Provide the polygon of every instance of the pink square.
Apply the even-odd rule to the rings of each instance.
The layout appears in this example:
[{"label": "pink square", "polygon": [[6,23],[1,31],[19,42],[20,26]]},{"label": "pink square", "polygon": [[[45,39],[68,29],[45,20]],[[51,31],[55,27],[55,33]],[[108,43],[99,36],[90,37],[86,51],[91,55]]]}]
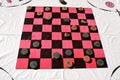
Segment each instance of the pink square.
[{"label": "pink square", "polygon": [[34,12],[27,12],[26,14],[26,18],[34,18]]},{"label": "pink square", "polygon": [[42,30],[44,32],[51,32],[52,30],[52,26],[50,25],[43,25]]},{"label": "pink square", "polygon": [[70,24],[73,25],[79,25],[78,19],[71,19],[71,20]]},{"label": "pink square", "polygon": [[60,12],[60,8],[58,7],[53,7],[52,10],[52,12]]},{"label": "pink square", "polygon": [[63,49],[64,48],[73,48],[72,44],[72,40],[62,40]]},{"label": "pink square", "polygon": [[69,18],[69,14],[67,13],[61,13],[61,18]]},{"label": "pink square", "polygon": [[61,32],[52,32],[52,40],[62,40],[62,36]]},{"label": "pink square", "polygon": [[52,19],[52,25],[61,25],[61,19],[57,19],[56,18]]},{"label": "pink square", "polygon": [[43,12],[44,8],[42,7],[36,7],[35,10],[35,12]]},{"label": "pink square", "polygon": [[16,67],[18,69],[27,69],[28,67],[28,59],[24,58],[20,59],[18,57]]},{"label": "pink square", "polygon": [[41,36],[41,32],[32,32],[32,40],[41,40],[42,34]]},{"label": "pink square", "polygon": [[23,32],[32,32],[33,26],[31,25],[24,25],[23,28]]},{"label": "pink square", "polygon": [[51,69],[52,67],[52,59],[40,59],[40,69]]},{"label": "pink square", "polygon": [[31,40],[21,40],[20,43],[20,48],[30,48],[30,46]]},{"label": "pink square", "polygon": [[93,13],[91,8],[84,8],[86,14],[87,13]]},{"label": "pink square", "polygon": [[92,40],[100,40],[100,37],[98,33],[90,33],[91,39]]},{"label": "pink square", "polygon": [[52,49],[52,58],[54,58],[54,53],[56,52],[60,53],[61,57],[63,57],[63,53],[62,49]]},{"label": "pink square", "polygon": [[43,18],[46,18],[48,16],[52,16],[52,13],[48,12],[44,12]]},{"label": "pink square", "polygon": [[88,40],[82,40],[83,49],[84,48],[92,48],[92,41]]},{"label": "pink square", "polygon": [[42,40],[41,42],[42,48],[51,48],[52,47],[52,43],[51,40]]},{"label": "pink square", "polygon": [[72,40],[81,40],[81,36],[80,33],[72,33]]},{"label": "pink square", "polygon": [[105,57],[103,49],[94,49],[95,58],[104,58]]},{"label": "pink square", "polygon": [[40,49],[30,49],[30,53],[29,58],[40,58]]},{"label": "pink square", "polygon": [[97,68],[96,62],[95,58],[91,58],[91,62],[90,63],[86,63],[86,68]]},{"label": "pink square", "polygon": [[83,32],[89,32],[89,30],[88,26],[80,26],[80,31]]},{"label": "pink square", "polygon": [[75,49],[73,50],[74,54],[74,58],[83,58],[84,57],[84,53],[83,49]]},{"label": "pink square", "polygon": [[69,8],[69,13],[76,13],[76,11],[77,13],[76,8]]},{"label": "pink square", "polygon": [[68,61],[72,61],[70,62],[74,63],[74,58],[64,58],[63,60],[63,64],[65,69],[69,67],[66,66],[66,62]]},{"label": "pink square", "polygon": [[95,20],[92,20],[88,19],[87,21],[89,26],[96,25],[96,24]]},{"label": "pink square", "polygon": [[78,19],[86,19],[86,15],[83,13],[78,13]]},{"label": "pink square", "polygon": [[71,32],[70,25],[61,25],[62,30],[61,28],[62,32]]},{"label": "pink square", "polygon": [[33,24],[37,25],[35,24],[39,25],[43,23],[43,19],[37,18],[39,19],[35,18]]}]

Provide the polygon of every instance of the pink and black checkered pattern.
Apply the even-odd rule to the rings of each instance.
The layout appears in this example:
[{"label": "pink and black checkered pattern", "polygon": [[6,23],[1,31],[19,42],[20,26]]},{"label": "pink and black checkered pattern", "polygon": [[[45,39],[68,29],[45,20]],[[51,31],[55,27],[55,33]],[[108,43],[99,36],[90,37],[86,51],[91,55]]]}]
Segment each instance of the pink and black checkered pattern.
[{"label": "pink and black checkered pattern", "polygon": [[[73,62],[74,64],[74,68],[103,68],[107,67],[107,65],[104,53],[102,46],[100,48],[96,48],[93,44],[94,41],[99,41],[100,43],[100,39],[98,31],[94,32],[93,33],[90,29],[91,26],[96,26],[95,20],[91,9],[89,8],[84,8],[84,11],[79,11],[78,8],[68,8],[68,10],[63,12],[61,7],[50,7],[51,9],[51,11],[47,12],[45,11],[45,7],[32,7],[32,10],[27,11],[25,18],[24,27],[23,25],[23,30],[20,43],[20,47],[19,51],[18,56],[16,67],[18,69],[30,69],[29,64],[30,61],[35,60],[37,61],[39,65],[38,69],[58,69],[67,68],[65,64],[66,61],[69,60]],[[85,50],[87,49],[92,49],[94,53],[94,54],[90,56],[92,61],[90,63],[86,63],[83,59],[83,57],[86,55]],[[26,48],[28,49],[30,53],[28,56],[24,56],[20,54],[20,50]],[[38,41],[40,42],[42,46],[39,48],[35,48],[31,45],[34,41]],[[55,52],[59,52],[61,55],[62,59],[58,60],[53,58],[54,51]],[[65,55],[65,50],[66,50],[69,49],[75,54],[71,57],[69,57]],[[96,62],[97,59],[100,59],[104,60],[105,64],[102,67],[97,65]],[[88,32],[90,36],[89,39],[85,39],[81,36],[84,32]],[[78,26],[78,30],[76,31],[72,31],[70,28],[71,25],[76,25]],[[71,34],[71,38],[68,39],[67,37],[67,39],[62,35],[66,32],[67,32]],[[69,23],[64,23],[63,20],[64,18],[68,18],[72,21]],[[52,20],[50,21],[46,21],[45,18],[47,16],[52,16]],[[40,17],[36,15],[37,13],[38,12],[43,12],[43,15]],[[87,24],[84,24],[80,22],[81,19],[87,21]]]}]

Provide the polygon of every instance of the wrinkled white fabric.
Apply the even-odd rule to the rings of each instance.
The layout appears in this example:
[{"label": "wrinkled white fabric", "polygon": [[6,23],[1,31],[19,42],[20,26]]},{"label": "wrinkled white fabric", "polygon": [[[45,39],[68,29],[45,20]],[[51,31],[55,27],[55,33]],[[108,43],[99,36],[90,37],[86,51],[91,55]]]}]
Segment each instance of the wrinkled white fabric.
[{"label": "wrinkled white fabric", "polygon": [[[26,10],[26,6],[30,5],[33,6],[65,6],[61,4],[60,5],[59,0],[33,0],[32,2],[26,5],[13,8],[8,8],[0,7],[0,51],[0,67],[2,67],[9,72],[14,79],[15,80],[110,80],[110,76],[113,70],[116,66],[120,65],[120,58],[119,60],[120,54],[120,17],[118,14],[118,13],[113,12],[109,12],[97,9],[88,4],[86,0],[66,0],[67,4],[66,6],[71,7],[80,7],[80,6],[84,7],[88,7],[92,8],[100,35],[103,46],[105,53],[106,59],[108,64],[108,68],[104,68],[100,69],[96,68],[90,69],[53,69],[55,70],[51,69],[41,70],[42,69],[36,70],[19,70],[15,68],[17,59],[19,46],[20,42],[20,39],[22,31],[25,15]],[[0,70],[0,80],[11,80],[9,76],[4,71]],[[119,73],[120,75],[120,70],[117,70],[111,79],[112,80],[120,80]],[[100,7],[104,7],[104,5],[107,10],[108,8],[103,4],[105,0],[98,0],[102,2],[96,2],[94,3],[95,0],[92,0],[94,4]],[[111,0],[114,2],[120,5],[120,2],[117,0]],[[116,6],[114,7],[120,10],[120,6]],[[113,10],[115,9],[111,9],[109,10]]]}]

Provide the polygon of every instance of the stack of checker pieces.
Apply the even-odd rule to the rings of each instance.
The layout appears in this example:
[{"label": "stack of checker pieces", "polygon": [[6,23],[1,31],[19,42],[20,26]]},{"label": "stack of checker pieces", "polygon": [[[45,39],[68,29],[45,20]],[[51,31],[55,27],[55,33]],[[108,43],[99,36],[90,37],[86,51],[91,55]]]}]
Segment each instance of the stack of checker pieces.
[{"label": "stack of checker pieces", "polygon": [[27,9],[27,13],[26,13],[24,25],[20,43],[20,47],[16,66],[17,69],[48,69],[77,68],[103,68],[107,67],[107,65],[104,53],[100,39],[97,27],[94,18],[92,11],[90,8],[85,8],[79,7],[81,8],[65,7],[33,7],[29,6]]}]

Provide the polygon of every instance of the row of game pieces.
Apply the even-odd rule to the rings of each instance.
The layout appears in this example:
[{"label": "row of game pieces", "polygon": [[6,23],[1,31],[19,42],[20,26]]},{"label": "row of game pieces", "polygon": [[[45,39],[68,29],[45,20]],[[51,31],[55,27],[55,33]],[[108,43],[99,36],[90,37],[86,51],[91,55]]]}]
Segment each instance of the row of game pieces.
[{"label": "row of game pieces", "polygon": [[[30,69],[38,69],[39,65],[39,63],[35,60],[31,61],[30,61],[29,65]],[[72,61],[68,60],[65,62],[65,66],[68,68],[74,68],[74,63]],[[97,65],[102,67],[102,65],[103,67],[105,63],[104,60],[100,59],[97,60]],[[89,56],[85,56],[84,59],[85,60],[89,60],[90,59]]]},{"label": "row of game pieces", "polygon": [[[94,54],[92,50],[90,49],[86,49],[85,53],[88,54],[84,56],[83,59],[86,63],[90,63],[91,62],[91,58],[90,55]],[[37,68],[38,64],[37,61],[31,61],[29,65],[31,69],[33,69]],[[60,53],[59,52],[55,52],[53,55],[53,58],[59,60],[63,59],[62,58]],[[74,67],[74,63],[72,62],[73,61],[67,60],[65,64],[66,66],[66,67],[70,68]],[[72,51],[68,49],[68,50],[65,51],[65,55],[69,57],[73,56],[74,55]],[[100,59],[97,60],[97,65],[100,66],[104,66],[105,63],[104,60]],[[29,52],[28,49],[22,49],[20,53],[24,55],[28,55]]]},{"label": "row of game pieces", "polygon": [[[31,54],[30,53],[28,49],[24,48],[20,50],[20,54],[22,54],[24,56]],[[67,49],[66,51],[65,49],[65,55],[69,57],[73,56],[73,54],[72,50]],[[86,48],[85,53],[90,56],[94,54],[95,53],[91,50],[93,49],[87,49]],[[59,52],[55,52],[54,55],[55,60],[56,59],[60,59],[61,55],[60,56]]]},{"label": "row of game pieces", "polygon": [[[72,68],[74,63],[72,61],[68,60],[66,61],[66,65],[68,68]],[[62,59],[60,53],[59,52],[55,52],[54,55],[54,59],[58,59],[58,60]],[[66,50],[65,53],[66,56],[70,57],[74,55],[72,51],[70,50]],[[89,63],[91,60],[90,56],[86,55],[87,56],[84,56],[83,60],[87,63]],[[86,49],[86,53],[89,53],[87,54],[91,55],[93,54],[92,50],[88,49],[87,51]]]},{"label": "row of game pieces", "polygon": [[[42,45],[40,41],[33,41],[31,45],[32,45],[32,47],[37,49],[42,47]],[[97,41],[95,41],[92,43],[94,47],[99,48],[101,48],[102,47],[101,42],[96,40]],[[69,37],[67,36],[71,35],[66,33],[65,37],[66,35],[68,39]],[[85,35],[85,39],[87,34],[87,33],[83,34]],[[46,45],[47,45],[47,44],[46,43]]]},{"label": "row of game pieces", "polygon": [[[90,36],[88,32],[84,32],[82,35],[83,38],[86,39],[90,38]],[[78,26],[74,25],[72,25],[71,28],[72,31],[77,31],[78,30]],[[98,30],[97,29],[96,26],[92,26],[91,25],[90,30],[94,32]],[[64,37],[70,37],[71,36],[70,33],[66,32],[64,33]],[[65,20],[64,22],[66,22]]]},{"label": "row of game pieces", "polygon": [[[49,12],[50,10],[51,12],[51,8],[49,7],[45,7],[45,11]],[[52,16],[46,16],[46,18],[44,19],[48,20],[52,20]],[[37,16],[39,16],[39,17],[43,15],[43,13],[41,12],[37,12]],[[63,20],[67,23],[69,23],[71,21],[67,18],[66,18]],[[62,7],[63,12],[64,11],[67,11],[69,9],[66,7]],[[84,11],[84,8],[80,7],[77,9],[80,11]],[[29,6],[28,5],[27,10],[32,10],[32,8],[33,7]],[[81,24],[82,23],[86,24],[87,22],[85,20],[81,20]]]},{"label": "row of game pieces", "polygon": [[[45,20],[50,21],[52,20],[52,16],[49,16],[49,15],[45,17]],[[66,23],[70,23],[70,19],[69,18],[65,18],[62,20]],[[51,12],[51,8],[49,7],[45,7],[45,11],[49,12],[50,10]],[[41,12],[37,12],[37,16],[39,16],[39,17],[43,15],[43,13]],[[69,9],[66,7],[62,7],[63,12],[64,11],[67,11]],[[87,24],[87,21],[82,19],[81,22],[83,24]],[[84,8],[80,7],[77,9],[80,11],[84,11]],[[27,10],[31,10],[32,8],[33,7],[29,6],[28,5]],[[75,29],[75,28],[74,27],[74,29]]]},{"label": "row of game pieces", "polygon": [[[48,12],[52,11],[51,10],[51,8],[49,7],[45,7],[45,11]],[[78,11],[83,12],[84,10],[84,8],[83,7],[79,7],[78,10]],[[62,11],[67,11],[68,9],[68,7],[62,7]],[[32,6],[28,6],[27,9],[28,11],[32,10],[33,7]]]}]

